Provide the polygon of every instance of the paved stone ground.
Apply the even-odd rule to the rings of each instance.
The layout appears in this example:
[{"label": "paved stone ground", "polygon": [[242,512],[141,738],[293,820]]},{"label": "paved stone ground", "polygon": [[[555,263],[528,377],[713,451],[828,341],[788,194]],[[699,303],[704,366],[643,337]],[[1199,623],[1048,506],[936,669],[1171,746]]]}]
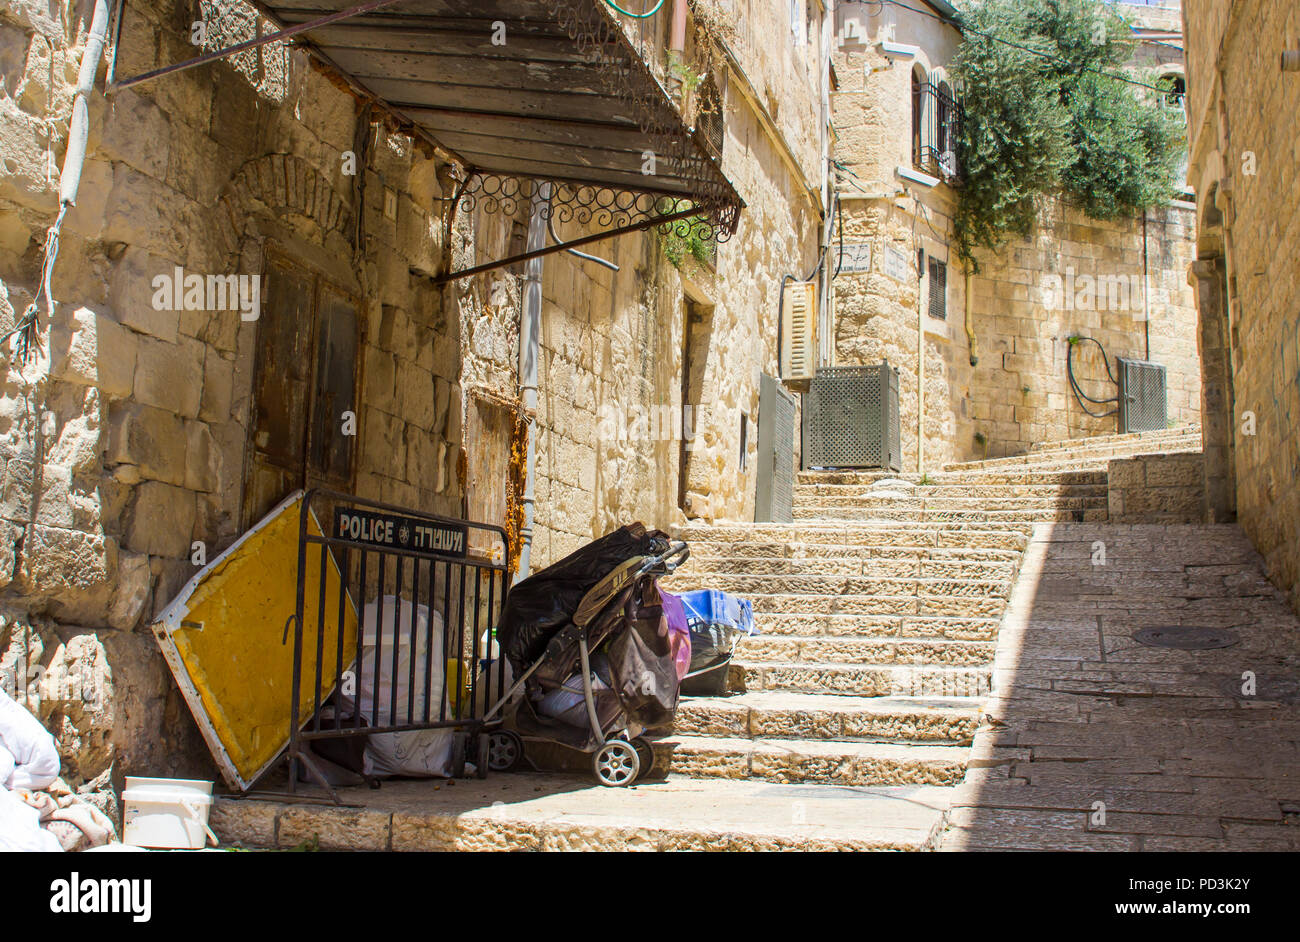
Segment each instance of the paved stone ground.
[{"label": "paved stone ground", "polygon": [[[1056,523],[1037,525],[999,635],[994,670],[994,695],[985,708],[986,722],[976,735],[971,769],[955,795],[940,849],[1169,850],[1300,850],[1300,623],[1262,573],[1261,560],[1236,526],[1135,526]],[[1138,629],[1165,626],[1229,629],[1240,639],[1234,645],[1208,650],[1183,650],[1144,646],[1132,637]],[[1242,695],[1245,672],[1256,677],[1255,696]],[[1105,545],[1105,565],[1092,565],[1098,540]]]}]

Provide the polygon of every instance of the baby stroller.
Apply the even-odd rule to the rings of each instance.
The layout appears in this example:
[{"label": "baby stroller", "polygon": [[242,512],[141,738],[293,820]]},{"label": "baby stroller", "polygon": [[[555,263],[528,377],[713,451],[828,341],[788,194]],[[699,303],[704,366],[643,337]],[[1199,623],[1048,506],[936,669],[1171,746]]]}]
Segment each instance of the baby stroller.
[{"label": "baby stroller", "polygon": [[595,778],[605,786],[627,786],[650,771],[654,755],[643,731],[671,727],[678,700],[679,674],[666,604],[655,578],[673,571],[690,556],[687,545],[636,523],[617,529],[511,588],[503,609],[496,638],[518,681],[485,715],[489,723],[504,706],[502,721],[489,731],[487,763],[494,772],[514,768],[524,757],[524,738],[548,741],[591,755]]}]

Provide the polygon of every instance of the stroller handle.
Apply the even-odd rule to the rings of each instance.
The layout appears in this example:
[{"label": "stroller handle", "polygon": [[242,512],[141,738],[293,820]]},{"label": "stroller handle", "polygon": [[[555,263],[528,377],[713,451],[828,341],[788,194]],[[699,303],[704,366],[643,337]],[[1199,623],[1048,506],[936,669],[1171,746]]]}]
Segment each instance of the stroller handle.
[{"label": "stroller handle", "polygon": [[668,541],[666,546],[657,556],[647,557],[641,569],[641,573],[671,574],[690,557],[689,546],[683,541]]}]

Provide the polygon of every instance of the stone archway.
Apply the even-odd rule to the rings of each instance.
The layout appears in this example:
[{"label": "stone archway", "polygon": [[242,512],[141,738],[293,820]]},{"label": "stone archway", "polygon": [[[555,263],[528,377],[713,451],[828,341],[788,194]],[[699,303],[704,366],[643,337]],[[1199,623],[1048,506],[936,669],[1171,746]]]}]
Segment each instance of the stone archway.
[{"label": "stone archway", "polygon": [[222,192],[214,208],[216,230],[219,235],[221,249],[227,258],[237,259],[242,251],[247,234],[247,222],[252,215],[269,216],[292,228],[305,227],[315,231],[298,233],[309,241],[326,245],[338,238],[350,251],[354,227],[354,214],[350,201],[307,161],[293,154],[269,154],[247,162],[234,173]]}]

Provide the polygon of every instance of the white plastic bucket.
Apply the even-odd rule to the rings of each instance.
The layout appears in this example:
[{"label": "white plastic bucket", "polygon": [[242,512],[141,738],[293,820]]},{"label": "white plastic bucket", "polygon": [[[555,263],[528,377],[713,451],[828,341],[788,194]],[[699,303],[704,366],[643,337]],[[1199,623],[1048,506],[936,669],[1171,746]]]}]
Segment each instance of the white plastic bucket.
[{"label": "white plastic bucket", "polygon": [[141,847],[165,849],[203,849],[209,837],[214,844],[219,843],[208,825],[212,801],[212,781],[127,777],[122,797],[124,808],[124,843]]}]

